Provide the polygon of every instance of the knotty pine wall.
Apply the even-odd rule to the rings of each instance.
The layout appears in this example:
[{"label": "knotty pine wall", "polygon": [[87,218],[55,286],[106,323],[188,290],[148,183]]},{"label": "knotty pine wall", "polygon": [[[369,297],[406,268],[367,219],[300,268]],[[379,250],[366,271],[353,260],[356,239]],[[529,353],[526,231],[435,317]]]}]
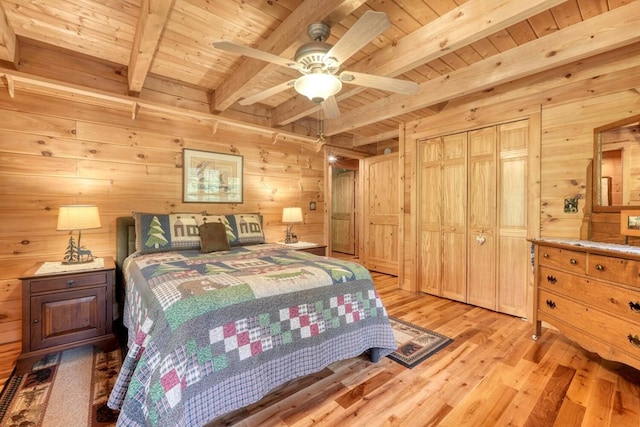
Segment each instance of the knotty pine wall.
[{"label": "knotty pine wall", "polygon": [[[83,232],[83,243],[98,256],[115,256],[116,218],[135,211],[154,212],[194,212],[206,210],[211,213],[257,212],[264,214],[265,235],[268,241],[283,240],[285,227],[281,222],[282,207],[299,206],[303,208],[305,223],[294,226],[297,233],[304,241],[324,243],[324,151],[302,143],[272,143],[271,136],[236,132],[221,127],[214,133],[211,124],[151,114],[142,110],[132,120],[130,111],[17,90],[13,99],[6,89],[0,87],[0,361],[0,369],[10,369],[21,348],[21,291],[18,277],[34,262],[60,260],[68,243],[68,233],[56,231],[58,206],[66,204],[96,204],[101,211],[102,229]],[[206,204],[182,203],[182,152],[184,148],[241,155],[244,161],[244,204]],[[310,201],[317,202],[317,211],[308,211]],[[0,372],[0,378],[6,378],[10,372]]]}]

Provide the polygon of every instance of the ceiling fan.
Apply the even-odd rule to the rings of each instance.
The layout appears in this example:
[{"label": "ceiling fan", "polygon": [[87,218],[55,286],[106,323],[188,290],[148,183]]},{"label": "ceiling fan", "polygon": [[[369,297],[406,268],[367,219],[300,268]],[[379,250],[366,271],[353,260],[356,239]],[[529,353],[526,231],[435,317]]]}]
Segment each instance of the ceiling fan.
[{"label": "ceiling fan", "polygon": [[391,25],[385,13],[367,10],[334,46],[324,42],[329,38],[330,28],[326,23],[322,22],[309,24],[308,33],[312,41],[304,44],[297,50],[293,61],[264,51],[226,41],[213,41],[213,46],[219,49],[272,63],[297,70],[303,75],[301,76],[240,100],[240,105],[250,105],[293,87],[299,93],[321,105],[326,117],[333,118],[339,116],[339,108],[334,95],[341,91],[343,82],[350,84],[403,94],[413,94],[418,90],[418,84],[411,81],[349,71],[337,73],[341,65],[350,57],[387,29]]}]

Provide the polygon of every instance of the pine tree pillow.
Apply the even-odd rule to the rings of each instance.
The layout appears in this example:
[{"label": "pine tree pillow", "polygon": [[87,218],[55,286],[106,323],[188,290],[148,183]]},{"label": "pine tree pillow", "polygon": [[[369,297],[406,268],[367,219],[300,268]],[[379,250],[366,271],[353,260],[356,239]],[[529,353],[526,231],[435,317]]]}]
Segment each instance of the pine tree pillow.
[{"label": "pine tree pillow", "polygon": [[181,213],[169,214],[147,213],[138,213],[133,213],[135,221],[136,245],[136,250],[140,253],[149,253],[179,250],[200,249],[200,238],[198,226],[205,222],[203,213]]}]

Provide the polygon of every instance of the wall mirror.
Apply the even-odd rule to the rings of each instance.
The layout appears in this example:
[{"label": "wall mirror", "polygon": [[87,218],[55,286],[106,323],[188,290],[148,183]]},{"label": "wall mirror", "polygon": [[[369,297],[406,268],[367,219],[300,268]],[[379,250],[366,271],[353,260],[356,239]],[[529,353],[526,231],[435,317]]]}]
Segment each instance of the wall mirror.
[{"label": "wall mirror", "polygon": [[622,209],[640,208],[640,114],[594,129],[594,154],[593,187],[593,210],[603,212],[618,212]]}]

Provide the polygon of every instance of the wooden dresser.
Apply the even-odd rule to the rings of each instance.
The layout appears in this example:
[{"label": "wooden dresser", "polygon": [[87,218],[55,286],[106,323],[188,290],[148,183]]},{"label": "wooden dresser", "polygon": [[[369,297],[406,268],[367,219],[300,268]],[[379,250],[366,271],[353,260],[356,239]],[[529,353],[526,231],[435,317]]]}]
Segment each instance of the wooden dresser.
[{"label": "wooden dresser", "polygon": [[562,333],[589,351],[597,353],[605,359],[621,362],[640,370],[640,247],[611,244],[579,240],[557,239],[534,240],[535,250],[534,340],[541,334],[543,321],[555,327]]}]

